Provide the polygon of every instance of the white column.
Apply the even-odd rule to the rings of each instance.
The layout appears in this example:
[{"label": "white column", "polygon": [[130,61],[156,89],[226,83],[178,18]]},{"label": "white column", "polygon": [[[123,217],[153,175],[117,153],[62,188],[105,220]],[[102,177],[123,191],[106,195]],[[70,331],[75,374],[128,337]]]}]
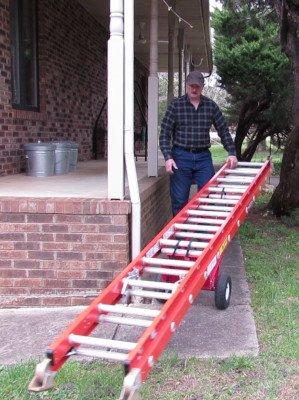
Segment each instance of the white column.
[{"label": "white column", "polygon": [[[175,37],[175,15],[171,12],[169,12],[168,17],[168,84],[167,103],[170,104],[174,97],[174,59]],[[173,0],[168,4],[173,7],[175,7],[175,0]]]},{"label": "white column", "polygon": [[158,0],[151,0],[151,11],[150,34],[150,72],[148,80],[148,176],[158,176]]},{"label": "white column", "polygon": [[190,72],[190,60],[191,56],[190,55],[190,51],[188,47],[189,46],[185,46],[184,56],[185,72],[185,85],[184,90],[186,90],[186,79],[188,75]]},{"label": "white column", "polygon": [[124,30],[125,42],[125,155],[126,169],[130,194],[130,198],[132,205],[131,239],[131,244],[132,250],[131,252],[133,260],[140,252],[141,222],[141,209],[138,182],[134,153],[134,0],[125,0],[124,6],[125,24]]},{"label": "white column", "polygon": [[113,199],[123,199],[124,197],[124,106],[124,17],[123,0],[110,0],[110,38],[108,41],[108,198]]}]

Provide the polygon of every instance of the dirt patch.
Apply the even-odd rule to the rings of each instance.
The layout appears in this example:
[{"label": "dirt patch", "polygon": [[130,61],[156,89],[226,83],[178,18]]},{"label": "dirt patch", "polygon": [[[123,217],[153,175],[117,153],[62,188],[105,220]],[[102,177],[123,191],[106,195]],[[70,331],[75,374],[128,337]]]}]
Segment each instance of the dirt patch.
[{"label": "dirt patch", "polygon": [[281,390],[278,397],[278,400],[296,400],[298,399],[299,387],[299,374],[295,374],[289,378]]}]

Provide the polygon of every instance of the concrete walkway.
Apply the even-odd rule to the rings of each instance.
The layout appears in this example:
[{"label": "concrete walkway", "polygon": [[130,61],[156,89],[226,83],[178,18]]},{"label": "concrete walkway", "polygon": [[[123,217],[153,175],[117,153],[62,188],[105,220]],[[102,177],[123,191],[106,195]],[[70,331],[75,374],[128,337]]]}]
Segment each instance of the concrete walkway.
[{"label": "concrete walkway", "polygon": [[[231,244],[226,253],[222,268],[231,274],[233,285],[231,303],[228,309],[223,311],[217,310],[214,305],[214,294],[210,292],[202,292],[193,305],[182,324],[175,334],[167,350],[175,352],[181,357],[195,356],[200,357],[228,357],[234,355],[258,355],[258,344],[255,325],[250,304],[250,296],[245,274],[242,252],[237,238]],[[71,308],[31,309],[8,309],[0,310],[0,364],[10,364],[34,358],[40,359],[49,344],[83,308],[75,307]],[[134,328],[119,328],[112,326],[104,331],[99,328],[94,334],[103,337],[121,339],[131,341],[136,340],[140,332]]]}]

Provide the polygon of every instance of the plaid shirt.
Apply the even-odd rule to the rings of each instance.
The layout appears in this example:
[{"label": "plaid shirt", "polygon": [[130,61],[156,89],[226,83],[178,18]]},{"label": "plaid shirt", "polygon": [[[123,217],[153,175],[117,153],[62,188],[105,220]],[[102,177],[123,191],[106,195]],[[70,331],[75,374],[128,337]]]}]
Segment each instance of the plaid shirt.
[{"label": "plaid shirt", "polygon": [[165,160],[172,158],[171,150],[172,144],[186,148],[208,148],[211,146],[209,133],[212,123],[216,129],[218,134],[224,147],[230,155],[235,155],[235,148],[234,143],[230,134],[225,120],[217,104],[213,100],[201,95],[200,103],[197,109],[191,104],[187,94],[172,101],[167,110],[161,125],[161,131],[159,144]]}]

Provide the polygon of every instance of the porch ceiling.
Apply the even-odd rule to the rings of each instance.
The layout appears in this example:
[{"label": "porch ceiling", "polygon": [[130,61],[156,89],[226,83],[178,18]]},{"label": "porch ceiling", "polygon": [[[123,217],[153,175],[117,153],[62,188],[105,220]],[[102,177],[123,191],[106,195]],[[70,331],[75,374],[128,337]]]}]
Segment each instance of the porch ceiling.
[{"label": "porch ceiling", "polygon": [[[183,18],[193,25],[193,29],[181,21],[180,26],[177,19],[177,26],[185,27],[185,42],[194,58],[195,66],[201,63],[198,69],[204,72],[210,72],[212,68],[212,55],[210,39],[209,4],[209,0],[176,0],[176,12]],[[149,33],[150,11],[150,0],[137,0],[135,3],[135,55],[147,68],[149,65]],[[168,35],[168,10],[163,0],[158,0],[159,12],[159,32],[158,36],[159,60],[159,71],[167,71]],[[78,0],[81,5],[109,31],[109,20],[110,0]],[[138,39],[140,32],[140,23],[145,22],[142,33],[147,42],[142,44]],[[174,66],[176,71],[178,67],[178,58],[176,55]],[[175,52],[177,53],[177,46]]]}]

